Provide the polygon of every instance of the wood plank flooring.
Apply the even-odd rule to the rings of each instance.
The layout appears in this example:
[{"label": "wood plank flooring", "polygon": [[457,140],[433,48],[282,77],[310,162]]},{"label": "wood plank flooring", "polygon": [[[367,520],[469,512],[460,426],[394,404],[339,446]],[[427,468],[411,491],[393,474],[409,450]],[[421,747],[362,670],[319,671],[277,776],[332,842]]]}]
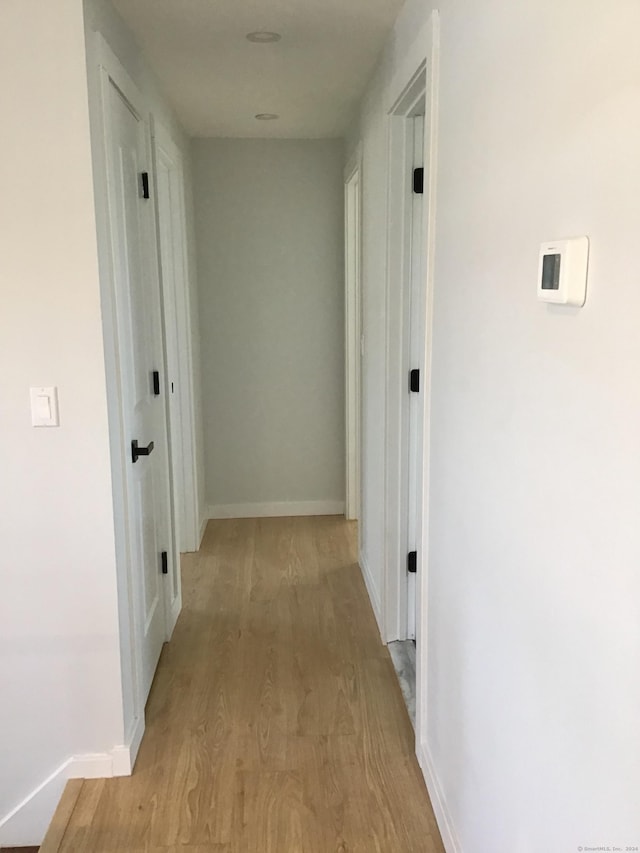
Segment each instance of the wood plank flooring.
[{"label": "wood plank flooring", "polygon": [[147,728],[133,776],[128,778],[86,781],[65,802],[74,801],[60,840],[45,853],[321,853],[445,853],[414,752],[413,733],[387,649],[382,645],[356,560],[356,526],[337,517],[210,521],[200,553],[183,558],[184,608],[171,643],[164,648],[147,707]]},{"label": "wood plank flooring", "polygon": [[3,853],[37,853],[41,849],[37,847],[31,847],[9,848],[1,847],[0,850]]}]

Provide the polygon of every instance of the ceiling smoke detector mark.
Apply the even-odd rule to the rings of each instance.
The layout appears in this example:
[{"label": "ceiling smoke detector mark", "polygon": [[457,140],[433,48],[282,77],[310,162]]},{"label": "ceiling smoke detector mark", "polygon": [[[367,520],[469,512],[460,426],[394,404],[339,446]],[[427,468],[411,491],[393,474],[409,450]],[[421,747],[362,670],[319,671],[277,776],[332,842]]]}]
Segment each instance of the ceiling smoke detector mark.
[{"label": "ceiling smoke detector mark", "polygon": [[249,33],[246,37],[249,42],[261,44],[280,42],[282,36],[279,33],[267,31],[257,31]]},{"label": "ceiling smoke detector mark", "polygon": [[279,115],[271,113],[261,113],[255,115],[255,119],[262,121],[271,121],[279,119]]}]

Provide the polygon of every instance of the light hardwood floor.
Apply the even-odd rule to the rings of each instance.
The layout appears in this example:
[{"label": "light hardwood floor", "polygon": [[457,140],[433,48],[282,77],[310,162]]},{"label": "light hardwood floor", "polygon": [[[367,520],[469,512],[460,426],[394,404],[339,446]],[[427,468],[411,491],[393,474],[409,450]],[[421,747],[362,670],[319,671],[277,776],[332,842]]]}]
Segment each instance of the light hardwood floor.
[{"label": "light hardwood floor", "polygon": [[382,645],[356,559],[356,526],[339,517],[210,521],[201,551],[183,559],[184,608],[170,645],[165,645],[147,707],[147,727],[133,777],[70,783],[42,852],[52,853],[330,853],[444,853],[415,753],[413,733],[387,649]]}]

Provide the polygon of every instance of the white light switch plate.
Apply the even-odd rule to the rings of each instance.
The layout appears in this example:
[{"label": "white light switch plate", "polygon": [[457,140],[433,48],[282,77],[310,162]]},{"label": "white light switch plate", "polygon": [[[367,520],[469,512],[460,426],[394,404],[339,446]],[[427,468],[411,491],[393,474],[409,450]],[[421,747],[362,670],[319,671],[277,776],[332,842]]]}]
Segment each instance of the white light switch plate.
[{"label": "white light switch plate", "polygon": [[33,387],[30,389],[32,426],[37,427],[55,427],[59,426],[58,402],[57,395],[57,387]]}]

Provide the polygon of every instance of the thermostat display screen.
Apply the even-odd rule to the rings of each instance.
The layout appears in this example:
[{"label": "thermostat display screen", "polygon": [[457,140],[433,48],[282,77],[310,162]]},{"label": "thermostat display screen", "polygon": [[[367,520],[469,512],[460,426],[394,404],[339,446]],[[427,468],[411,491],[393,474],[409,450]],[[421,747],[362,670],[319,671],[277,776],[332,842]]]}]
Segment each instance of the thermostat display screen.
[{"label": "thermostat display screen", "polygon": [[559,290],[560,275],[561,254],[549,254],[543,256],[542,279],[541,286],[543,290]]},{"label": "thermostat display screen", "polygon": [[586,298],[590,242],[587,236],[548,241],[541,244],[540,249],[537,276],[537,297],[540,301],[554,304],[581,307],[585,305]]}]

